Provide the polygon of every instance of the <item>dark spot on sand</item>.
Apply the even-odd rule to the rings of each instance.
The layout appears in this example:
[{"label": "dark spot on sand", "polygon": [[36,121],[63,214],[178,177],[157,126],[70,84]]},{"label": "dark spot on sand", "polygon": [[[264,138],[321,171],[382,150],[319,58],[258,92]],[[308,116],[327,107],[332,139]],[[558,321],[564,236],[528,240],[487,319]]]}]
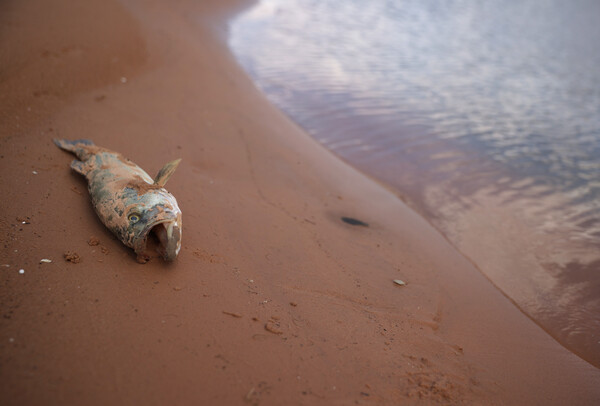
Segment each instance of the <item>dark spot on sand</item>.
[{"label": "dark spot on sand", "polygon": [[369,227],[369,224],[357,219],[349,217],[341,217],[341,220],[346,223],[351,225],[356,226]]}]

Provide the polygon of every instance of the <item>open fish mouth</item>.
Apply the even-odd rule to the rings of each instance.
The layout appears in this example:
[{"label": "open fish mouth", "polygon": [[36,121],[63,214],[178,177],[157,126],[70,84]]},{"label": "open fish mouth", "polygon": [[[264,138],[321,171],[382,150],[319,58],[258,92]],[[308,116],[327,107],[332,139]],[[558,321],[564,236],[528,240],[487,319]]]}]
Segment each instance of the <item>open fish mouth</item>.
[{"label": "open fish mouth", "polygon": [[177,256],[181,247],[181,225],[179,219],[162,219],[154,222],[148,225],[140,236],[138,242],[136,243],[135,250],[138,255],[144,255],[147,251],[148,239],[154,236],[156,240],[156,251],[167,261],[173,261]]}]

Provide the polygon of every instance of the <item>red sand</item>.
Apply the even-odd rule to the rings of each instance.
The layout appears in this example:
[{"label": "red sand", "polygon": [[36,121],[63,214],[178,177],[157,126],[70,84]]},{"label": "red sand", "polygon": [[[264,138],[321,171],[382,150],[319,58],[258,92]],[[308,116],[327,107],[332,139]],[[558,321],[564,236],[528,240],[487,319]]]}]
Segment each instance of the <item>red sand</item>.
[{"label": "red sand", "polygon": [[[223,43],[227,17],[244,5],[234,0],[194,2],[123,1],[4,2],[0,6],[0,112],[1,271],[0,310],[0,405],[47,404],[261,404],[434,404],[591,405],[600,403],[600,371],[563,348],[523,314],[424,221],[387,190],[332,156],[269,104],[238,67]],[[152,174],[173,158],[184,158],[168,185],[183,211],[183,250],[172,266],[156,259],[144,265],[100,224],[91,206],[84,179],[68,169],[72,157],[52,144],[51,138],[84,138],[124,154]],[[369,223],[369,227],[352,226],[341,221],[343,215]],[[78,253],[79,263],[64,261],[65,252]],[[406,280],[407,286],[395,286],[393,279]]]}]

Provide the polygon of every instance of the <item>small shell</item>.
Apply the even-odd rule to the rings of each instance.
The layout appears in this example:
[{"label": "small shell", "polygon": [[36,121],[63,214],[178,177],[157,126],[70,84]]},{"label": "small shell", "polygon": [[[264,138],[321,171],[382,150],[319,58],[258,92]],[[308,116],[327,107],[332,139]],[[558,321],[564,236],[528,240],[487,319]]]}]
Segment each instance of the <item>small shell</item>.
[{"label": "small shell", "polygon": [[404,281],[397,279],[392,281],[394,282],[394,283],[400,286],[404,286],[407,284]]},{"label": "small shell", "polygon": [[40,263],[50,263],[53,262],[49,259],[42,259],[41,258]]}]

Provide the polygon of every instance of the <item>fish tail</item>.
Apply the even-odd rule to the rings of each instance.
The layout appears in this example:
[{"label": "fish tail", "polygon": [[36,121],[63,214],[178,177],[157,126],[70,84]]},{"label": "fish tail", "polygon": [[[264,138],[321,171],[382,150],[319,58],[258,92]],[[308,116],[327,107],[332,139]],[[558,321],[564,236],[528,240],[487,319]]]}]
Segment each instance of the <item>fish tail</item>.
[{"label": "fish tail", "polygon": [[83,139],[77,140],[53,139],[54,143],[60,148],[67,151],[74,153],[80,160],[86,160],[89,156],[91,152],[89,147],[95,146],[92,141]]}]

